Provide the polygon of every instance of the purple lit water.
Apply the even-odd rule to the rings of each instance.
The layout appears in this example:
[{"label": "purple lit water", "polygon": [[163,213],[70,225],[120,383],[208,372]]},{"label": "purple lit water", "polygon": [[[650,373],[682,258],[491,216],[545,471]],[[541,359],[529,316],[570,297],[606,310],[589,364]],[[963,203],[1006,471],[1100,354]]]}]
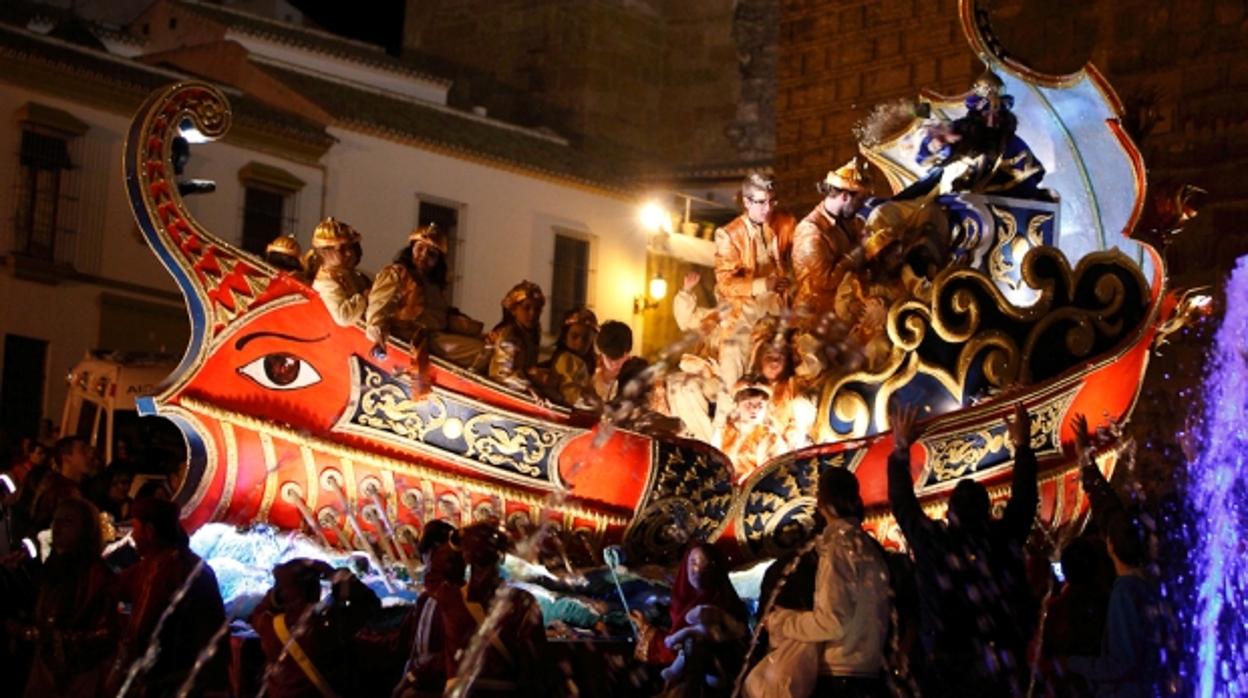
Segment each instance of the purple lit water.
[{"label": "purple lit water", "polygon": [[1189,651],[1194,661],[1194,683],[1198,697],[1231,696],[1248,694],[1248,486],[1243,479],[1248,476],[1248,404],[1248,256],[1239,259],[1226,288],[1226,313],[1215,340],[1208,375],[1202,434],[1202,453],[1189,465],[1187,503],[1195,537],[1190,556],[1195,596],[1190,618],[1194,623]]}]

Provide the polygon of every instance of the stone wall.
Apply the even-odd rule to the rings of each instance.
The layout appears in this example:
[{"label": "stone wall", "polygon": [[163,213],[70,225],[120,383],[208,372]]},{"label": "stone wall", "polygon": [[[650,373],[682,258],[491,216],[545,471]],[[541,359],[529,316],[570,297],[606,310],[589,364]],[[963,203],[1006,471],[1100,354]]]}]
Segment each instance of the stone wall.
[{"label": "stone wall", "polygon": [[409,0],[404,42],[406,50],[468,69],[457,74],[451,97],[462,104],[479,104],[498,116],[533,126],[547,126],[582,143],[591,155],[622,158],[670,169],[770,157],[772,127],[766,97],[775,81],[755,77],[770,51],[774,73],[774,41],[766,41],[768,21],[774,35],[779,10],[745,12],[750,6],[775,4],[756,0],[557,0],[538,3],[525,0]]},{"label": "stone wall", "polygon": [[[1168,252],[1172,279],[1179,284],[1217,283],[1237,256],[1248,252],[1248,65],[1248,11],[1243,0],[1000,0],[987,3],[1004,46],[1025,63],[1049,73],[1071,72],[1090,59],[1109,80],[1128,109],[1126,120],[1143,152],[1152,184],[1192,183],[1209,191],[1199,216]],[[782,196],[795,210],[802,211],[818,199],[811,183],[858,151],[852,129],[879,103],[914,95],[923,87],[946,93],[961,93],[982,69],[962,34],[955,0],[793,0],[782,4],[779,51],[776,166]]]}]

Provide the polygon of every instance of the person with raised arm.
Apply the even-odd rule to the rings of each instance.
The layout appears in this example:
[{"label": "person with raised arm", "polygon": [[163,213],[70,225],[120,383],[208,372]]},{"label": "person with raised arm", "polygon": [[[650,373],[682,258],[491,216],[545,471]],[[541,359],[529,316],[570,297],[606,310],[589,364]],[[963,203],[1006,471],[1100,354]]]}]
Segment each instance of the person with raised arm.
[{"label": "person with raised arm", "polygon": [[1013,696],[1026,691],[1026,648],[1034,627],[1036,603],[1027,584],[1023,546],[1029,535],[1038,505],[1037,462],[1031,443],[1031,419],[1020,402],[1006,422],[1009,445],[1014,455],[1011,496],[1000,519],[992,518],[989,494],[982,484],[969,477],[959,481],[949,497],[947,523],[931,519],[923,512],[916,494],[911,469],[910,448],[922,434],[916,407],[894,405],[890,417],[895,447],[888,461],[888,493],[893,515],[914,558],[921,604],[920,630],[925,662],[918,675],[925,695]]}]

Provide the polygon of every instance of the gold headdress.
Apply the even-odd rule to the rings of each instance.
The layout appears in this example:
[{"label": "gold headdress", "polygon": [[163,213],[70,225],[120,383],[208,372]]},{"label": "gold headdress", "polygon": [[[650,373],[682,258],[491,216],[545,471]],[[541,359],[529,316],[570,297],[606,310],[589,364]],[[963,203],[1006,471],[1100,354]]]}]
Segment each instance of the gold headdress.
[{"label": "gold headdress", "polygon": [[320,222],[315,229],[312,238],[312,247],[318,249],[333,247],[360,241],[360,234],[349,225],[336,219],[331,216]]},{"label": "gold headdress", "polygon": [[532,282],[526,280],[519,283],[510,290],[503,298],[501,304],[504,309],[510,310],[523,301],[531,299],[539,305],[544,304],[545,300],[544,294],[538,285]]},{"label": "gold headdress", "polygon": [[871,189],[871,177],[866,165],[855,156],[850,161],[833,171],[829,171],[820,185],[820,190],[825,192],[827,188],[834,188],[846,191],[862,193],[868,193]]},{"label": "gold headdress", "polygon": [[563,325],[566,327],[579,324],[589,326],[593,331],[597,332],[599,328],[597,319],[595,314],[587,308],[579,308],[569,312],[564,318]]},{"label": "gold headdress", "polygon": [[298,260],[302,253],[301,248],[297,240],[293,236],[287,235],[279,235],[272,240],[266,247],[265,254],[282,254]]},{"label": "gold headdress", "polygon": [[413,229],[408,238],[409,243],[420,243],[429,245],[437,249],[445,255],[449,249],[449,244],[446,233],[439,228],[433,223]]}]

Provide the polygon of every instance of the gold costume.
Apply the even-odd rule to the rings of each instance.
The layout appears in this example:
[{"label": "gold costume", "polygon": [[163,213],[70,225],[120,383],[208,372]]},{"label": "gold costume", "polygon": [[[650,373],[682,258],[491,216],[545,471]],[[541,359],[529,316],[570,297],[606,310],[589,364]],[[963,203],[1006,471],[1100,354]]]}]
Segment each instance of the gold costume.
[{"label": "gold costume", "polygon": [[795,280],[793,308],[802,326],[812,329],[826,313],[835,312],[835,295],[845,275],[845,266],[839,264],[858,242],[861,231],[856,220],[843,220],[828,213],[822,201],[795,227],[792,257],[792,264]]},{"label": "gold costume", "polygon": [[731,422],[724,428],[719,448],[729,459],[733,465],[734,481],[741,484],[751,473],[766,462],[773,454],[778,452],[781,440],[770,428],[766,422],[755,425],[748,425],[744,432],[735,422]]},{"label": "gold costume", "polygon": [[478,358],[478,368],[482,368],[485,375],[492,380],[508,387],[522,392],[539,389],[531,378],[537,370],[539,346],[531,339],[530,334],[514,323],[509,323],[490,332],[485,340],[483,349]]},{"label": "gold costume", "polygon": [[312,285],[324,302],[335,322],[341,326],[348,326],[363,318],[367,305],[369,289],[371,285],[369,278],[359,270],[338,268],[332,269],[322,267],[317,273]]},{"label": "gold costume", "polygon": [[578,409],[589,410],[601,409],[602,402],[594,388],[592,377],[585,359],[570,351],[562,351],[555,355],[550,365],[552,374],[551,378],[564,404]]},{"label": "gold costume", "polygon": [[772,452],[768,453],[769,457],[808,446],[811,442],[811,436],[817,415],[815,402],[803,393],[796,378],[791,377],[776,381],[770,385],[771,395],[768,406],[768,415],[769,429],[776,437]]},{"label": "gold costume", "polygon": [[428,333],[429,346],[433,354],[462,366],[470,365],[483,346],[481,337],[451,332],[451,319],[458,314],[450,306],[443,288],[425,278],[416,278],[406,265],[397,263],[382,268],[373,284],[366,314],[369,337],[378,344],[393,336],[414,342],[423,333]]},{"label": "gold costume", "polygon": [[795,221],[791,215],[776,212],[763,225],[750,221],[747,214],[743,214],[715,232],[715,261],[716,293],[721,309],[721,330],[717,361],[723,385],[732,386],[744,374],[750,348],[750,337],[754,324],[768,316],[781,316],[787,307],[786,299],[774,290],[778,281],[788,278]]},{"label": "gold costume", "polygon": [[776,314],[781,309],[780,298],[772,289],[776,279],[786,277],[791,255],[795,222],[792,216],[784,213],[775,213],[763,224],[753,223],[745,213],[714,232],[716,295],[733,306],[763,306],[762,310],[767,314]]},{"label": "gold costume", "polygon": [[[354,265],[329,267],[322,264],[317,271],[312,284],[322,299],[335,322],[341,326],[349,326],[363,317],[366,308],[371,282],[367,276],[355,269]],[[318,224],[312,236],[312,248],[318,251],[330,248],[340,249],[353,245],[358,247],[361,235],[349,225],[329,216]]]},{"label": "gold costume", "polygon": [[502,299],[501,305],[504,310],[504,319],[486,337],[483,348],[474,361],[473,370],[499,383],[518,391],[534,393],[545,398],[553,397],[547,370],[538,367],[540,332],[535,328],[526,328],[521,326],[512,313],[524,301],[531,301],[539,318],[546,299],[540,287],[526,280],[513,287]]}]

